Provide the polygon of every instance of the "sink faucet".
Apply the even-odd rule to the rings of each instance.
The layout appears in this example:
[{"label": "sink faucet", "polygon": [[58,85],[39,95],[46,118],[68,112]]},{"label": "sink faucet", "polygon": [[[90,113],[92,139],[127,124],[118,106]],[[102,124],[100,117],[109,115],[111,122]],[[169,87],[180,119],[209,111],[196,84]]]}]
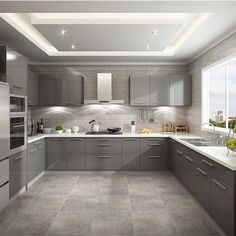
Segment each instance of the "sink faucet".
[{"label": "sink faucet", "polygon": [[[201,131],[202,133],[202,128],[206,125],[213,127],[214,137],[214,143],[216,143],[216,127],[211,123],[203,123],[201,126]],[[202,135],[201,134],[201,136],[202,136]]]}]

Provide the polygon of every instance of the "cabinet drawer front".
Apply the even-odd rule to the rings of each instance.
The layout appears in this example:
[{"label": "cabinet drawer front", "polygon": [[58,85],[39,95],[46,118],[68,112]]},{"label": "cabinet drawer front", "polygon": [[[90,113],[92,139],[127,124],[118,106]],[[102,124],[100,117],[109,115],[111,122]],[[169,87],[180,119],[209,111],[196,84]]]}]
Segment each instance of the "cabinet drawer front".
[{"label": "cabinet drawer front", "polygon": [[147,138],[149,139],[142,139],[141,142],[141,150],[142,154],[149,155],[154,155],[158,153],[164,153],[166,150],[166,140],[164,139],[151,139]]},{"label": "cabinet drawer front", "polygon": [[102,155],[98,154],[96,155],[87,155],[86,158],[86,169],[89,170],[117,170],[121,169],[121,155],[117,154],[112,154]]},{"label": "cabinet drawer front", "polygon": [[0,188],[0,212],[3,209],[8,205],[9,201],[9,184],[10,183],[6,184]]},{"label": "cabinet drawer front", "polygon": [[86,138],[86,143],[121,143],[122,141],[122,139],[120,138],[114,138],[105,137],[101,138]]},{"label": "cabinet drawer front", "polygon": [[116,143],[118,142],[112,143],[114,142],[109,142],[103,141],[105,142],[96,142],[92,143],[88,142],[86,144],[86,153],[91,154],[96,154],[94,155],[101,154],[121,154],[121,151],[122,147],[120,142]]},{"label": "cabinet drawer front", "polygon": [[4,159],[6,160],[0,161],[0,186],[7,182],[8,180],[9,182],[9,159]]},{"label": "cabinet drawer front", "polygon": [[166,154],[155,154],[149,155],[151,154],[146,155],[146,154],[141,156],[141,170],[166,170],[167,168],[167,163]]}]

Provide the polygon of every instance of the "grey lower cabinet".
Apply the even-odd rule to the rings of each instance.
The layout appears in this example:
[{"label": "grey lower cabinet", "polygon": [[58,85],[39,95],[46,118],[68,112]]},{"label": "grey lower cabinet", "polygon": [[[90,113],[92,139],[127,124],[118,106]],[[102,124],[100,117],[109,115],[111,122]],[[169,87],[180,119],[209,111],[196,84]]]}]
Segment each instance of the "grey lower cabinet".
[{"label": "grey lower cabinet", "polygon": [[23,151],[10,156],[9,170],[10,168],[9,175],[9,187],[10,197],[14,196],[15,194],[25,186],[26,186],[26,151]]},{"label": "grey lower cabinet", "polygon": [[167,150],[167,139],[165,138],[141,138],[141,154],[140,169],[143,170],[167,170],[167,163],[168,159]]},{"label": "grey lower cabinet", "polygon": [[84,170],[85,168],[85,139],[81,138],[47,138],[46,140],[45,163],[45,169],[49,171],[58,170]]},{"label": "grey lower cabinet", "polygon": [[87,138],[86,141],[86,169],[89,170],[120,170],[122,166],[122,139],[118,138]]},{"label": "grey lower cabinet", "polygon": [[221,165],[175,141],[175,145],[171,146],[173,154],[171,158],[173,172],[180,181],[189,191],[224,231],[227,235],[231,236],[235,235],[235,199],[235,173],[227,168]]},{"label": "grey lower cabinet", "polygon": [[122,169],[125,170],[140,170],[140,139],[138,138],[124,138],[123,141],[123,145],[122,164]]},{"label": "grey lower cabinet", "polygon": [[32,143],[28,145],[27,167],[27,183],[28,183],[44,171],[45,161],[45,150],[44,139]]}]

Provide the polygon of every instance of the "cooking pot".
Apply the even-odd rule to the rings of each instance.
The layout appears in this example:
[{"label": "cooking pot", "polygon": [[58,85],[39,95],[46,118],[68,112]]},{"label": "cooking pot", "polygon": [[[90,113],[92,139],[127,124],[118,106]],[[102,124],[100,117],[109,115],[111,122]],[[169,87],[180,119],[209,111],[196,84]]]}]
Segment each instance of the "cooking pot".
[{"label": "cooking pot", "polygon": [[90,132],[98,133],[100,129],[101,123],[95,120],[92,120],[88,123],[91,125],[90,128]]}]

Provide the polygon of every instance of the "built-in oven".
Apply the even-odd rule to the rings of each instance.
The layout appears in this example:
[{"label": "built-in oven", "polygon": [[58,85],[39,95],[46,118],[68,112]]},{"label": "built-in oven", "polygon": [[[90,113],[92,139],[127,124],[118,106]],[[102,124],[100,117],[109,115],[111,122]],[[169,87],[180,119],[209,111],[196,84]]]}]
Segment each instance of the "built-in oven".
[{"label": "built-in oven", "polygon": [[24,115],[26,114],[27,104],[27,97],[25,96],[10,94],[10,114],[13,115]]},{"label": "built-in oven", "polygon": [[10,150],[11,154],[13,154],[26,149],[27,129],[27,127],[26,116],[13,116],[15,117],[10,117]]}]

